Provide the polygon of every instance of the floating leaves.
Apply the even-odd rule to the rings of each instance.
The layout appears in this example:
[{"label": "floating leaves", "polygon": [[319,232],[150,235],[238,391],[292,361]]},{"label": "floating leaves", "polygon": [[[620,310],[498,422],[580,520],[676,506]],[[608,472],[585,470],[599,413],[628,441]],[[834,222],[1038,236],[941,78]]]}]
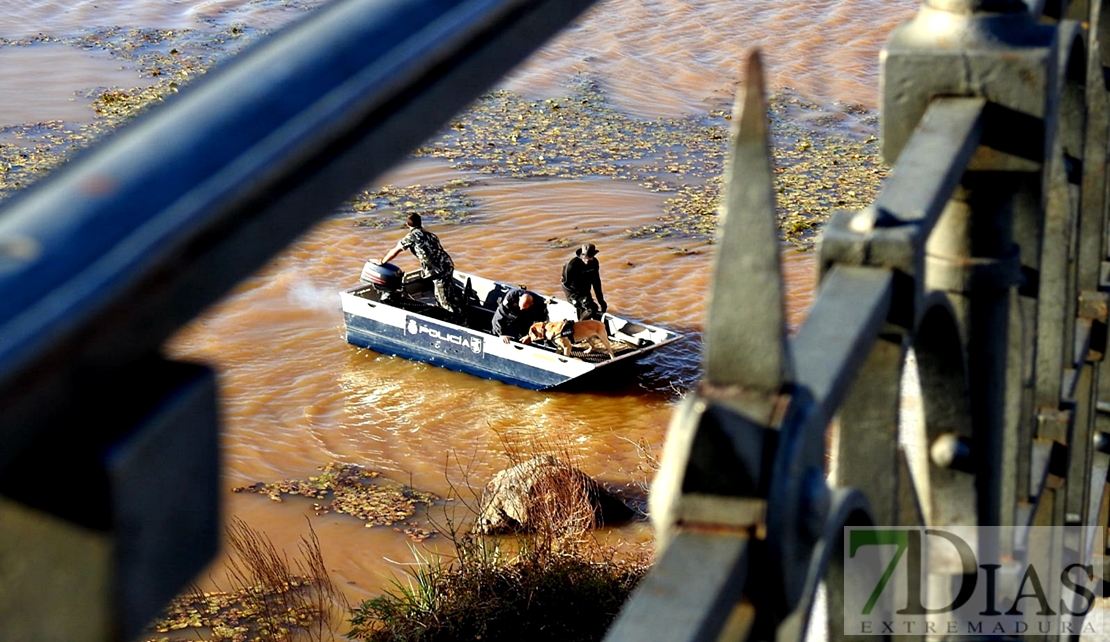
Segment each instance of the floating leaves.
[{"label": "floating leaves", "polygon": [[[322,633],[331,629],[336,610],[346,606],[346,600],[330,578],[320,550],[318,537],[310,530],[310,537],[301,537],[300,556],[291,560],[286,553],[278,551],[266,535],[251,528],[240,519],[234,517],[226,532],[230,555],[227,577],[230,588],[204,591],[195,586],[173,599],[149,626],[141,639],[151,642],[188,639],[207,639],[213,642],[273,642],[297,639],[323,639]],[[157,635],[169,633],[174,637]]]},{"label": "floating leaves", "polygon": [[402,532],[410,539],[416,542],[424,541],[435,534],[434,530],[425,529],[420,527],[419,523],[415,522],[406,522],[403,528],[395,527],[394,530]]},{"label": "floating leaves", "polygon": [[[388,526],[405,520],[413,515],[417,504],[431,506],[438,496],[381,478],[380,473],[356,465],[332,462],[320,468],[322,474],[304,480],[294,479],[268,483],[259,482],[250,486],[233,488],[233,492],[252,492],[265,495],[275,501],[282,501],[284,496],[297,495],[320,501],[314,502],[313,507],[317,515],[332,512],[350,515],[366,522],[367,527],[378,525]],[[419,538],[426,539],[430,533]]]},{"label": "floating leaves", "polygon": [[530,101],[508,90],[495,91],[480,98],[458,121],[417,151],[415,155],[449,159],[457,169],[517,178],[564,178],[607,177],[638,181],[661,172],[674,174],[705,173],[705,155],[666,153],[687,147],[698,139],[694,134],[701,124],[689,119],[642,120],[629,117],[610,105],[598,84],[580,76],[568,98]]},{"label": "floating leaves", "polygon": [[[266,609],[266,598],[260,587],[249,587],[230,592],[217,591],[209,592],[196,591],[173,600],[163,614],[151,627],[155,633],[170,633],[194,629],[209,628],[212,641],[241,642],[262,639],[263,631],[272,635],[269,639],[283,639],[291,635],[293,630],[308,628],[317,617],[317,613],[305,611],[286,612],[277,617]],[[302,590],[305,584],[296,582],[285,588],[269,595],[269,600],[281,596],[286,592]],[[170,637],[147,637],[152,641],[170,640]]]},{"label": "floating leaves", "polygon": [[[630,237],[714,238],[731,113],[727,105],[685,118],[637,119],[615,108],[594,79],[580,74],[565,97],[532,101],[505,89],[482,96],[412,155],[445,159],[456,169],[481,175],[534,180],[546,178],[631,181],[649,191],[666,195],[658,223],[628,231]],[[59,123],[0,128],[19,144],[0,144],[0,199],[31,184],[77,150],[160,102],[264,32],[234,25],[211,30],[104,29],[66,38],[40,36],[17,41],[0,39],[0,46],[34,46],[42,41],[104,51],[138,66],[152,84],[138,88],[97,88],[88,93],[96,117],[93,123],[72,130]],[[775,167],[774,187],[782,239],[809,249],[833,209],[859,209],[873,201],[888,171],[877,150],[877,117],[858,104],[823,107],[785,91],[769,97],[769,117]],[[357,225],[379,228],[395,225],[411,212],[437,223],[470,223],[481,210],[481,203],[467,193],[480,180],[467,178],[430,185],[387,186],[363,191],[341,208],[358,216]],[[271,0],[301,10],[312,10],[318,3]]]},{"label": "floating leaves", "polygon": [[[59,165],[75,151],[88,146],[149,108],[160,103],[225,59],[235,54],[255,38],[267,34],[264,30],[246,28],[242,25],[222,26],[212,23],[210,29],[182,30],[109,27],[62,36],[42,34],[19,39],[0,38],[0,47],[32,47],[44,45],[63,45],[87,51],[98,51],[137,67],[140,75],[149,81],[146,85],[132,88],[102,87],[88,88],[80,96],[91,100],[94,119],[90,122],[76,126],[60,122],[32,123],[0,127],[0,137],[6,141],[0,148],[0,201],[32,184]],[[316,9],[320,1],[267,0],[287,8],[305,11]]]},{"label": "floating leaves", "polygon": [[412,185],[404,187],[389,185],[374,191],[363,191],[350,201],[349,208],[358,213],[382,210],[391,216],[373,216],[359,219],[358,225],[367,227],[382,228],[404,219],[410,213],[418,213],[425,222],[454,223],[468,222],[478,210],[478,203],[466,193],[465,189],[478,182],[473,180],[454,179],[441,185]]},{"label": "floating leaves", "polygon": [[[606,178],[633,181],[651,191],[668,194],[658,223],[629,231],[629,237],[682,237],[711,238],[715,235],[722,174],[728,138],[730,112],[723,108],[682,119],[636,119],[613,108],[597,84],[581,76],[570,98],[530,101],[504,89],[481,97],[474,106],[414,154],[449,159],[457,169],[506,177],[534,179],[550,177],[568,179]],[[873,201],[888,171],[880,161],[873,134],[878,122],[867,110],[857,105],[843,105],[834,113],[785,91],[770,97],[771,132],[776,166],[775,189],[783,238],[803,248],[811,247],[817,231],[835,208],[857,209]],[[413,186],[424,199],[432,199],[435,186]],[[444,186],[440,201],[464,199]],[[393,205],[407,212],[406,204]]]},{"label": "floating leaves", "polygon": [[61,150],[74,134],[66,129],[61,121],[51,121],[40,125],[0,129],[0,133],[8,134],[9,139],[17,142],[0,142],[0,199],[32,184],[62,163],[65,157]]}]

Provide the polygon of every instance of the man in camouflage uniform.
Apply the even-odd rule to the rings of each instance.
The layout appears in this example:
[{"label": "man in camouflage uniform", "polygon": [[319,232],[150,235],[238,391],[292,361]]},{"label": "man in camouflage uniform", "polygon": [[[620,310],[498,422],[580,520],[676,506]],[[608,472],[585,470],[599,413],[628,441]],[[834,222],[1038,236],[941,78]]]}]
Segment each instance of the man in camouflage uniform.
[{"label": "man in camouflage uniform", "polygon": [[409,250],[420,260],[423,276],[433,280],[436,301],[441,307],[455,314],[462,314],[461,306],[457,304],[459,298],[458,289],[453,278],[454,266],[452,260],[443,248],[437,236],[423,228],[420,214],[412,213],[407,216],[408,233],[381,259],[381,263],[387,263],[405,250]]}]

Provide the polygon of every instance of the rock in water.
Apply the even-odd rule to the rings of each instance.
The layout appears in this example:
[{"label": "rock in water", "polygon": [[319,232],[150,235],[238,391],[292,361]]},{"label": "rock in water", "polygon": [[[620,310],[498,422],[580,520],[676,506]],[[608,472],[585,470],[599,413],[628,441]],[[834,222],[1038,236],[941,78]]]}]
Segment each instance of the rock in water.
[{"label": "rock in water", "polygon": [[616,496],[605,489],[582,471],[549,455],[536,458],[501,471],[487,484],[483,492],[476,530],[483,534],[498,534],[520,532],[534,532],[549,529],[555,534],[574,529],[581,530],[628,520],[636,513]]}]

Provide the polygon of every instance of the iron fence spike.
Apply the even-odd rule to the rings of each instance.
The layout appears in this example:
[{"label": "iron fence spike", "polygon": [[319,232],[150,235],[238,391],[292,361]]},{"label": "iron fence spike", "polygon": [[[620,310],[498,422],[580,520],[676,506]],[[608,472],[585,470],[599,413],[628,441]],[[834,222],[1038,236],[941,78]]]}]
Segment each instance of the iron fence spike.
[{"label": "iron fence spike", "polygon": [[769,146],[768,114],[760,52],[756,50],[748,57],[746,86],[737,99],[733,114],[730,153],[726,168],[719,218],[718,246],[710,295],[705,346],[705,372],[707,381],[713,385],[738,385],[750,390],[777,393],[792,376],[785,320],[783,284],[773,182],[773,163]]}]

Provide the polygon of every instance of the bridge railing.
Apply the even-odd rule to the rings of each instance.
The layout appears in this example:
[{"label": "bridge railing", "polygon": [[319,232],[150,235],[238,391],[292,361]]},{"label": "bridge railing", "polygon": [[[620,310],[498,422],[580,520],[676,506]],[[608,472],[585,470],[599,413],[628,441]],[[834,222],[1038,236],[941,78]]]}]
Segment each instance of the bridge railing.
[{"label": "bridge railing", "polygon": [[[673,416],[651,503],[658,544],[656,563],[607,635],[608,642],[653,640],[802,639],[810,628],[837,640],[845,636],[843,604],[848,591],[871,590],[843,571],[843,534],[848,526],[1018,527],[1011,531],[980,529],[978,560],[1001,570],[997,582],[1013,590],[1022,579],[1010,576],[1031,553],[1025,537],[1033,526],[1075,526],[1052,544],[1052,555],[1089,565],[1102,577],[1106,525],[1110,375],[1104,371],[1107,315],[1107,72],[1102,42],[1110,20],[1103,2],[1055,2],[1032,7],[1010,0],[926,0],[916,16],[896,30],[882,52],[882,145],[893,171],[875,202],[860,212],[836,212],[820,239],[820,288],[797,336],[787,337],[761,65],[757,53],[749,62],[744,96],[737,106],[707,326],[703,380]],[[920,386],[921,422],[903,420],[903,372],[914,367]],[[929,576],[930,590],[945,589],[961,571]],[[824,621],[811,622],[819,594],[824,594]],[[824,455],[833,442],[831,472]],[[905,447],[921,443],[922,458]]]},{"label": "bridge railing", "polygon": [[[204,366],[170,363],[160,355],[162,342],[352,195],[392,166],[591,4],[589,0],[336,0],[217,69],[4,204],[0,212],[0,543],[0,640],[129,640],[212,559],[220,542],[216,395],[213,374]],[[65,477],[65,491],[41,481]]]}]

